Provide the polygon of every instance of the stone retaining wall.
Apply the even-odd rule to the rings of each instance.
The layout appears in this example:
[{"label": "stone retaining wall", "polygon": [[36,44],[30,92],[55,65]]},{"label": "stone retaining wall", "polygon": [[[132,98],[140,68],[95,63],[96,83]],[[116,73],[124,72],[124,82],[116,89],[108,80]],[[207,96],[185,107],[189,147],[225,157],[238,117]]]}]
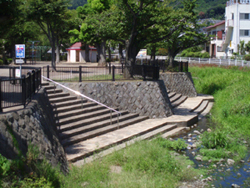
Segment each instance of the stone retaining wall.
[{"label": "stone retaining wall", "polygon": [[137,113],[143,116],[147,116],[151,118],[160,118],[167,117],[172,115],[172,109],[170,105],[166,89],[162,81],[155,81],[157,82],[149,81],[145,82],[141,81],[134,82],[133,80],[129,82],[110,82],[78,83],[64,83],[64,85],[73,89],[89,97],[110,107],[115,108],[119,108],[119,110],[127,110],[131,113]]},{"label": "stone retaining wall", "polygon": [[165,85],[167,89],[174,92],[179,93],[185,96],[192,97],[196,97],[197,95],[197,93],[194,86],[192,78],[191,73],[187,72],[178,72],[174,73],[168,73],[160,74],[160,80],[163,80]]},{"label": "stone retaining wall", "polygon": [[[48,102],[45,92],[41,89],[34,100],[28,105],[26,109],[23,109],[11,112],[0,114],[0,153],[9,159],[14,159],[17,157],[19,148],[23,155],[25,156],[28,150],[28,145],[32,144],[38,147],[40,151],[40,155],[39,158],[43,159],[44,157],[54,166],[60,165],[63,172],[68,172],[68,163],[64,151],[63,147],[61,145],[56,132],[55,125],[53,117],[53,112]],[[18,147],[17,149],[15,144],[14,144],[16,139]]]}]

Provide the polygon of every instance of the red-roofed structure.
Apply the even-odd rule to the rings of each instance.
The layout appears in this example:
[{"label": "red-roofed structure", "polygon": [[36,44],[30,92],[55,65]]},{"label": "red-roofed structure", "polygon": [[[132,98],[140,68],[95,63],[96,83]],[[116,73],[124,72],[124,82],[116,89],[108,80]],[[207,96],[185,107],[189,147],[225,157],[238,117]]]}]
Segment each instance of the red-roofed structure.
[{"label": "red-roofed structure", "polygon": [[[69,51],[68,52],[68,56],[67,61],[70,62],[86,62],[85,59],[85,50],[82,49],[83,44],[81,42],[77,42],[65,50]],[[89,58],[91,62],[96,62],[97,60],[97,49],[93,46],[89,46]]]}]

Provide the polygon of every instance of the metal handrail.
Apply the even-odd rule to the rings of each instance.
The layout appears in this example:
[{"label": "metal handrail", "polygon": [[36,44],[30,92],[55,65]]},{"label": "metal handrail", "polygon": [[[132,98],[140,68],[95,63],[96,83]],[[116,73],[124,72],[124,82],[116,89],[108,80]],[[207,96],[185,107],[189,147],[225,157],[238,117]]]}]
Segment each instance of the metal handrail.
[{"label": "metal handrail", "polygon": [[50,79],[42,75],[42,78],[62,87],[76,94],[77,95],[87,99],[106,108],[110,110],[110,124],[112,124],[111,117],[112,119],[112,114],[111,116],[112,111],[116,113],[117,115],[118,129],[119,127],[119,116],[121,116],[121,112],[118,111],[112,108],[107,106],[107,105],[101,103],[91,98],[84,95],[79,92],[72,89]]}]

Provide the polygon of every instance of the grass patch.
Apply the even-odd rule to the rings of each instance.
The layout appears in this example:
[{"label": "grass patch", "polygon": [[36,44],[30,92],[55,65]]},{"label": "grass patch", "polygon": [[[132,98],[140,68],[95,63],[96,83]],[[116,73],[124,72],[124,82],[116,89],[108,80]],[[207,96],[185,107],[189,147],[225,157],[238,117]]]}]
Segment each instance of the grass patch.
[{"label": "grass patch", "polygon": [[[203,152],[205,156],[214,157],[226,157],[223,152],[229,153],[229,156],[234,158],[235,160],[239,160],[245,156],[247,152],[247,148],[242,141],[248,139],[250,135],[250,128],[249,124],[250,120],[250,72],[250,68],[230,67],[221,68],[219,67],[208,67],[205,66],[201,67],[190,67],[190,71],[194,79],[195,86],[198,93],[214,95],[215,103],[212,110],[212,115],[211,119],[216,126],[214,126],[213,132],[204,134],[201,139],[202,143],[206,150]],[[208,149],[215,149],[218,151],[210,150]]]},{"label": "grass patch", "polygon": [[[177,187],[180,181],[193,181],[195,176],[199,176],[202,172],[191,168],[187,169],[187,165],[191,163],[183,156],[178,156],[181,158],[177,158],[172,157],[171,152],[165,147],[163,145],[164,140],[160,138],[151,141],[141,141],[120,151],[115,152],[101,160],[96,161],[79,168],[73,167],[69,175],[64,180],[64,187],[81,187],[83,184],[87,187],[125,187]],[[118,166],[122,169],[120,173],[115,173],[110,170],[110,166]]]}]

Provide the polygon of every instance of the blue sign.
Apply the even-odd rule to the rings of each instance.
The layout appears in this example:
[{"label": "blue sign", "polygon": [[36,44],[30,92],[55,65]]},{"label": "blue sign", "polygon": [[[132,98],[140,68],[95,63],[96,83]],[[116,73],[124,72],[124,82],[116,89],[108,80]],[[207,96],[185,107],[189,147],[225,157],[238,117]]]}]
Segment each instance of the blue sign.
[{"label": "blue sign", "polygon": [[23,44],[16,44],[15,46],[16,58],[25,58],[25,45]]}]

